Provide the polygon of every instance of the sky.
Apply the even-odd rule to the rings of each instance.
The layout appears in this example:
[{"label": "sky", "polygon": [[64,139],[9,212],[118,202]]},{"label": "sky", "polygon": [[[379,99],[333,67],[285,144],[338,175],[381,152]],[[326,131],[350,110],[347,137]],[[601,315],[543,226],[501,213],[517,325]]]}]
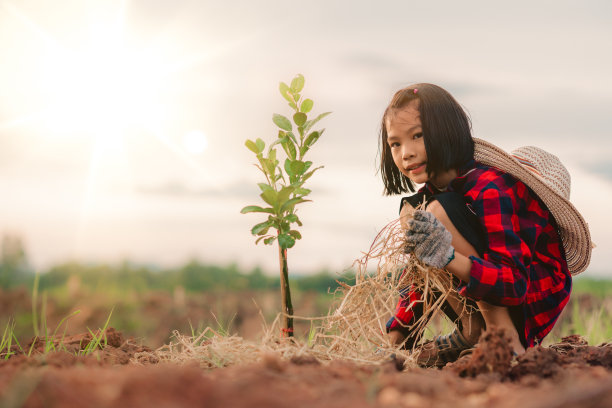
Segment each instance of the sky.
[{"label": "sky", "polygon": [[68,260],[115,263],[123,260],[165,267],[179,266],[190,259],[249,268],[260,266],[272,274],[279,266],[276,246],[255,245],[249,229],[263,217],[239,212],[243,206],[261,204],[256,183],[263,181],[243,141],[259,137],[269,142],[277,136],[272,113],[290,114],[290,109],[278,93],[278,83],[301,73],[307,78],[303,95],[314,100],[313,113],[333,112],[320,123],[326,132],[309,154],[313,163],[325,166],[309,180],[312,201],[300,207],[302,240],[289,250],[290,271],[306,274],[325,269],[340,273],[367,250],[378,231],[397,216],[399,196],[385,197],[377,169],[378,137],[381,114],[395,91],[414,82],[432,82],[449,90],[471,115],[474,136],[490,141],[508,151],[524,145],[536,145],[558,156],[572,174],[572,201],[589,224],[595,247],[586,276],[612,277],[606,254],[612,252],[612,160],[612,77],[612,3],[605,1],[517,1],[506,4],[487,1],[295,1],[84,0],[0,0],[0,235],[19,235],[24,241],[30,263],[38,270]]}]

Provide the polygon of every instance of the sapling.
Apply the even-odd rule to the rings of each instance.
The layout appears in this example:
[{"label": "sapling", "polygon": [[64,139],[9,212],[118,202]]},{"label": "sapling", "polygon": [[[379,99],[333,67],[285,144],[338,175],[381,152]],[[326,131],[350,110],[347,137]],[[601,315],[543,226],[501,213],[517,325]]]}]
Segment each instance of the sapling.
[{"label": "sapling", "polygon": [[[294,112],[291,120],[281,114],[273,114],[272,120],[279,129],[277,138],[266,148],[265,142],[259,138],[245,141],[245,146],[255,154],[258,162],[255,166],[264,174],[266,182],[257,184],[261,191],[260,196],[267,206],[246,206],[240,212],[244,214],[252,212],[268,214],[266,221],[256,224],[250,232],[257,237],[256,244],[262,241],[267,245],[273,245],[276,241],[279,251],[279,258],[282,305],[282,330],[287,337],[293,337],[293,309],[288,278],[287,250],[295,245],[296,240],[301,239],[301,235],[297,228],[303,225],[297,214],[296,205],[312,200],[305,199],[312,192],[303,185],[322,166],[314,167],[312,161],[305,161],[305,156],[313,145],[317,142],[325,129],[311,131],[313,126],[331,112],[323,113],[309,120],[308,113],[313,109],[313,99],[303,99],[301,94],[305,81],[303,75],[299,74],[288,85],[282,81],[279,86],[280,93]],[[281,166],[278,146],[282,147],[285,159]]]}]

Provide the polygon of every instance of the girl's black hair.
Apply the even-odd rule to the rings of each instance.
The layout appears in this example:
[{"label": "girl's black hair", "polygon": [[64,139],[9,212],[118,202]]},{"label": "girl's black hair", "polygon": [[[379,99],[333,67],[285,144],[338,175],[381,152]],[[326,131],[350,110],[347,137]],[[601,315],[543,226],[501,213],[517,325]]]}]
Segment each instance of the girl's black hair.
[{"label": "girl's black hair", "polygon": [[474,143],[471,133],[471,122],[469,117],[461,106],[447,91],[440,87],[429,83],[419,83],[397,91],[384,113],[382,119],[379,143],[380,157],[380,168],[385,188],[385,195],[397,194],[416,191],[413,182],[400,171],[395,164],[387,140],[386,122],[396,110],[404,107],[414,100],[419,100],[418,107],[420,115],[427,158],[427,165],[426,170],[430,177],[451,169],[457,169],[474,157]]}]

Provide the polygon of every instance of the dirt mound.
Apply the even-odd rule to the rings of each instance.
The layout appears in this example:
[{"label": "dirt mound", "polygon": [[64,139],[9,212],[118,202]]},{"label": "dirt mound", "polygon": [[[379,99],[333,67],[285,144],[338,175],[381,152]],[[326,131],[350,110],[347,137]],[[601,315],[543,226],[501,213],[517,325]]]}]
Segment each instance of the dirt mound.
[{"label": "dirt mound", "polygon": [[[116,408],[161,406],[184,407],[201,406],[226,408],[262,406],[269,407],[411,407],[421,408],[442,406],[465,407],[508,407],[535,408],[612,407],[612,347],[609,343],[594,348],[579,338],[564,338],[562,342],[553,346],[532,348],[518,358],[512,358],[507,339],[501,331],[491,330],[484,334],[473,353],[442,369],[407,368],[403,372],[395,359],[380,365],[362,365],[352,362],[335,360],[323,363],[311,356],[301,355],[284,358],[281,353],[270,351],[258,355],[257,362],[214,369],[203,369],[197,360],[181,363],[138,364],[135,357],[130,363],[114,354],[120,351],[133,357],[140,349],[109,328],[107,346],[93,354],[82,356],[62,351],[28,357],[22,354],[0,362],[0,406],[46,407],[89,406]],[[83,345],[88,337],[84,334],[70,337],[70,343]]]},{"label": "dirt mound", "polygon": [[553,378],[559,377],[569,370],[587,370],[598,366],[612,370],[612,344],[604,344],[597,347],[588,345],[587,341],[581,336],[575,335],[562,338],[562,342],[546,347],[539,346],[528,349],[523,355],[513,358],[510,341],[501,330],[491,329],[483,334],[473,352],[448,365],[444,369],[452,372],[462,377],[488,377],[492,380],[513,381],[518,381],[526,377],[533,377],[538,379]]},{"label": "dirt mound", "polygon": [[447,366],[447,368],[462,377],[473,377],[483,374],[494,374],[501,378],[505,377],[510,370],[513,356],[513,351],[510,343],[510,339],[502,329],[492,328],[483,333],[480,338],[478,343],[472,353]]}]

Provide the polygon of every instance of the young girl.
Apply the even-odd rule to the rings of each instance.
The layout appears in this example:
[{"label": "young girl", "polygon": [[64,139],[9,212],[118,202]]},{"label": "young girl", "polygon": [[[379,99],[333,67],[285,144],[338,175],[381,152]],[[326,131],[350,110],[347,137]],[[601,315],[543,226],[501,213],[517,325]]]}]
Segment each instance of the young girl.
[{"label": "young girl", "polygon": [[[587,223],[569,201],[570,177],[558,158],[536,147],[524,147],[509,154],[489,143],[472,137],[470,121],[463,109],[447,91],[435,85],[422,83],[398,91],[383,114],[381,130],[381,170],[386,195],[415,191],[415,184],[425,184],[416,195],[402,199],[400,218],[406,233],[407,251],[428,265],[449,271],[456,279],[455,290],[441,308],[458,326],[450,335],[436,337],[420,347],[419,364],[441,366],[458,358],[461,351],[472,347],[486,327],[496,326],[504,329],[511,339],[511,345],[516,355],[541,342],[549,332],[569,299],[573,275],[582,272],[590,262],[591,244]],[[393,343],[411,347],[420,339],[408,329],[422,316],[421,294],[414,288],[404,288],[395,313],[386,326]],[[427,201],[426,210],[418,210],[408,219],[409,204],[413,205]],[[471,312],[463,312],[462,298],[467,298]]]}]

